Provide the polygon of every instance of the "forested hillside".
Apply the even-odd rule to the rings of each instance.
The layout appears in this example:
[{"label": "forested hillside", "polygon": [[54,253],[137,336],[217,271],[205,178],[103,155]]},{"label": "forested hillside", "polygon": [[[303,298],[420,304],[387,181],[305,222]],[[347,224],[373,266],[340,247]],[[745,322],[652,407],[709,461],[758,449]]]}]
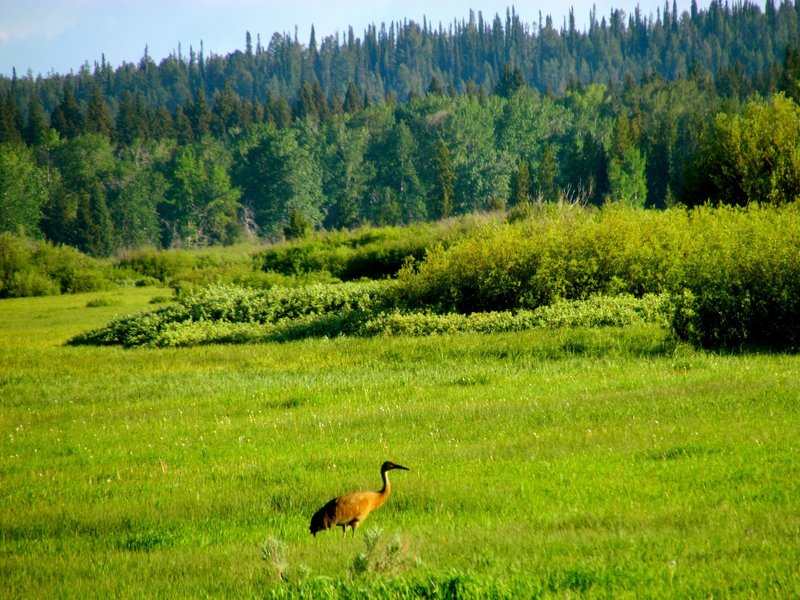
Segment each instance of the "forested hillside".
[{"label": "forested hillside", "polygon": [[800,4],[769,2],[765,5],[716,3],[679,14],[674,3],[651,15],[613,10],[610,15],[591,14],[587,31],[576,30],[574,15],[559,26],[546,16],[528,24],[513,10],[491,17],[474,12],[449,24],[392,23],[318,40],[313,31],[307,43],[278,32],[267,41],[243,31],[244,50],[220,57],[191,47],[156,62],[146,51],[139,62],[114,68],[103,59],[72,74],[0,77],[0,229],[69,245],[102,257],[135,247],[191,247],[231,243],[243,238],[296,238],[311,229],[408,223],[506,207],[522,217],[530,201],[620,202],[636,206],[664,207],[673,204],[789,202],[800,196],[800,54],[798,47]]}]

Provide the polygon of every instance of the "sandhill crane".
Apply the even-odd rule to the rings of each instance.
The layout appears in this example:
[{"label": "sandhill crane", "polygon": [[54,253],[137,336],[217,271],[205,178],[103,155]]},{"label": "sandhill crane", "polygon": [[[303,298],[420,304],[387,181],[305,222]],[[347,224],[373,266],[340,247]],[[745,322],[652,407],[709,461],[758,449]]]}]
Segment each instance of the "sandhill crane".
[{"label": "sandhill crane", "polygon": [[317,532],[337,526],[343,527],[343,538],[349,525],[355,537],[355,529],[366,519],[370,512],[382,506],[388,498],[391,488],[387,472],[393,469],[410,470],[406,467],[388,461],[383,463],[380,469],[384,487],[378,492],[371,491],[355,492],[332,499],[314,514],[311,520],[310,531],[315,537]]}]

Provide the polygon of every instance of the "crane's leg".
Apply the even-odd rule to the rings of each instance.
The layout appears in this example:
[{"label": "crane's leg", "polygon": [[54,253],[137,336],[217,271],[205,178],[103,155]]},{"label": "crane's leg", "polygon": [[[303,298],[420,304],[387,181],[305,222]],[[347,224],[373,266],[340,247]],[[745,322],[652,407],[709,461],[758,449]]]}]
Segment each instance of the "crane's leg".
[{"label": "crane's leg", "polygon": [[346,530],[347,526],[348,525],[345,524],[341,525],[343,532],[343,540],[346,536]]}]

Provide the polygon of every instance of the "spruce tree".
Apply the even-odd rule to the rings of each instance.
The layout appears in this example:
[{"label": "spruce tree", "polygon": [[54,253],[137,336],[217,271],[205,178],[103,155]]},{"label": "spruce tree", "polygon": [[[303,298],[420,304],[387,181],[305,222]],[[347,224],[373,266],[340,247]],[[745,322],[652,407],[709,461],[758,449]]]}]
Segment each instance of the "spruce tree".
[{"label": "spruce tree", "polygon": [[111,119],[101,89],[97,84],[92,87],[91,97],[87,106],[85,121],[86,123],[85,132],[98,133],[108,137],[111,133]]},{"label": "spruce tree", "polygon": [[23,139],[22,133],[23,125],[21,114],[17,108],[15,100],[10,89],[5,97],[0,96],[0,142],[4,142],[21,143]]},{"label": "spruce tree", "polygon": [[113,245],[113,226],[109,210],[106,202],[105,191],[99,181],[95,181],[88,190],[81,193],[78,205],[76,224],[77,243],[80,249],[91,256],[105,257],[112,253]]},{"label": "spruce tree", "polygon": [[65,83],[63,87],[63,96],[62,100],[53,111],[51,115],[51,125],[61,136],[70,139],[78,135],[83,132],[84,122],[82,113],[71,87]]},{"label": "spruce tree", "polygon": [[28,104],[28,120],[23,132],[25,142],[30,145],[37,145],[43,141],[48,130],[47,118],[43,109],[41,103],[36,95],[32,95]]},{"label": "spruce tree", "polygon": [[354,82],[351,80],[348,85],[344,102],[344,111],[350,114],[355,114],[359,112],[364,108],[361,94],[359,92],[356,87]]}]

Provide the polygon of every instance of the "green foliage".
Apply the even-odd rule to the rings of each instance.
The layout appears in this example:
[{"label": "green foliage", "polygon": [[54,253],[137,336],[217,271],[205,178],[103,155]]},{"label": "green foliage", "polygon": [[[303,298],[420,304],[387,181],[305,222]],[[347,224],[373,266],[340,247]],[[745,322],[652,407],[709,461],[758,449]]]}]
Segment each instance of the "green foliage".
[{"label": "green foliage", "polygon": [[459,234],[443,226],[420,224],[403,228],[367,228],[350,233],[344,232],[321,234],[312,238],[292,243],[277,244],[255,256],[254,261],[266,272],[272,271],[288,275],[301,275],[317,272],[324,272],[344,281],[362,278],[378,279],[395,276],[407,261],[421,262],[428,248],[439,242],[444,242]]},{"label": "green foliage", "polygon": [[436,168],[436,175],[432,189],[432,195],[431,199],[432,207],[432,213],[436,215],[438,219],[445,219],[452,215],[455,205],[455,175],[449,149],[442,139],[440,140],[437,151],[435,160]]},{"label": "green foliage", "polygon": [[398,294],[405,309],[464,314],[502,310],[534,309],[564,299],[585,299],[593,295],[627,293],[636,295],[672,293],[677,305],[671,326],[680,337],[707,347],[739,347],[744,344],[780,349],[796,349],[798,341],[795,316],[798,310],[797,253],[800,224],[796,204],[784,209],[757,208],[742,212],[727,210],[700,209],[693,211],[640,212],[609,206],[593,214],[574,207],[540,211],[532,220],[483,228],[448,249],[436,247],[427,254],[425,262],[400,272]]},{"label": "green foliage", "polygon": [[166,251],[141,249],[122,253],[116,262],[118,267],[132,270],[140,275],[157,280],[163,284],[167,284],[172,280],[178,278],[179,273],[186,271],[195,267],[197,263],[196,256],[187,251],[181,250]]},{"label": "green foliage", "polygon": [[262,272],[255,247],[235,246],[224,249],[214,248],[190,250],[164,250],[146,249],[124,252],[113,263],[118,270],[132,272],[132,277],[144,281],[158,282],[171,287],[178,293],[215,283],[229,283],[256,288],[267,288],[277,285],[288,287],[315,282],[327,281],[329,277],[316,273],[303,276],[283,276],[279,274]]},{"label": "green foliage", "polygon": [[527,203],[531,200],[531,185],[530,172],[528,164],[526,160],[520,160],[516,169],[512,174],[510,182],[509,205],[514,206]]},{"label": "green foliage", "polygon": [[608,166],[609,193],[608,200],[612,202],[620,202],[633,207],[644,207],[647,197],[647,182],[645,174],[645,159],[638,147],[638,128],[630,124],[624,116],[617,119],[612,136],[611,151]]},{"label": "green foliage", "polygon": [[22,145],[12,144],[0,144],[0,232],[18,233],[22,231],[30,235],[39,235],[39,221],[41,217],[41,208],[46,199],[44,173],[35,163],[32,151]]},{"label": "green foliage", "polygon": [[[188,266],[197,275],[177,274],[178,267],[166,268],[165,259],[177,260],[179,255],[160,253],[139,255],[119,265],[165,281],[169,276],[181,293],[181,306],[124,319],[75,340],[81,343],[180,345],[224,341],[288,340],[311,336],[378,335],[519,331],[539,327],[592,327],[655,324],[670,328],[681,338],[702,346],[729,348],[748,346],[793,350],[797,348],[798,272],[795,258],[800,228],[797,205],[781,208],[753,207],[747,210],[713,209],[646,211],[611,205],[594,212],[575,207],[550,207],[541,204],[530,207],[532,218],[508,225],[492,222],[467,230],[460,236],[416,247],[425,259],[408,260],[408,239],[422,240],[422,236],[390,237],[400,229],[368,230],[355,234],[343,234],[275,248],[255,257],[255,266],[268,270],[260,284],[267,291],[227,286],[191,290],[221,274],[217,280],[258,286],[257,278],[231,277],[230,268]],[[319,284],[288,288],[280,277],[308,278],[320,273],[344,279],[364,276],[383,277],[405,259],[398,279],[341,285]]]},{"label": "green foliage", "polygon": [[780,94],[768,100],[755,100],[748,103],[741,114],[719,113],[703,140],[694,162],[694,174],[685,193],[687,203],[699,204],[709,201],[737,205],[746,205],[752,202],[778,204],[795,201],[800,197],[800,106]]},{"label": "green foliage", "polygon": [[252,212],[256,224],[271,236],[283,230],[293,210],[300,211],[313,226],[321,221],[320,205],[322,194],[319,164],[308,148],[300,145],[296,133],[291,130],[276,130],[267,128],[258,132],[258,140],[245,154],[238,181],[243,193],[242,201]]},{"label": "green foliage", "polygon": [[83,252],[95,257],[108,257],[112,250],[113,228],[110,212],[107,205],[105,191],[99,182],[95,182],[89,186],[88,192],[81,194],[78,202],[76,220],[76,245]]},{"label": "green foliage", "polygon": [[468,333],[498,333],[519,332],[537,328],[563,328],[624,327],[634,325],[647,325],[666,326],[669,307],[665,296],[648,295],[641,299],[628,295],[614,296],[597,296],[581,301],[560,301],[548,306],[542,306],[535,310],[525,310],[497,312],[482,312],[465,315],[456,313],[442,314],[419,312],[404,313],[397,311],[383,313],[366,323],[363,333],[367,335],[410,335],[417,336],[437,334]]},{"label": "green foliage", "polygon": [[262,340],[287,340],[312,336],[323,337],[357,332],[365,321],[376,312],[385,309],[392,301],[388,283],[381,282],[331,284],[318,284],[297,288],[273,288],[262,290],[225,285],[215,285],[184,293],[176,304],[153,311],[116,319],[106,326],[74,337],[69,342],[75,345],[172,346],[193,345],[203,343]]},{"label": "green foliage", "polygon": [[229,174],[231,158],[229,153],[219,142],[205,141],[179,149],[171,166],[171,176],[172,186],[169,193],[168,206],[169,245],[173,247],[188,247],[203,246],[213,243],[229,244],[236,240],[239,229],[237,220],[238,216],[240,191],[232,186]]},{"label": "green foliage", "polygon": [[797,257],[800,246],[800,206],[796,203],[780,210],[756,206],[746,210],[701,208],[691,214],[692,250],[686,257],[684,288],[677,290],[672,326],[681,338],[703,347],[736,349],[744,347],[795,351],[800,350],[800,264]]},{"label": "green foliage", "polygon": [[456,312],[465,313],[498,310],[532,309],[562,299],[584,299],[596,294],[630,293],[636,295],[664,293],[680,273],[680,248],[685,235],[683,227],[686,215],[682,211],[637,213],[623,208],[607,207],[595,213],[573,206],[550,207],[539,204],[532,219],[505,225],[491,224],[478,229],[450,248],[434,248],[417,268],[404,269],[400,275],[402,295],[408,308],[430,308],[436,312]]},{"label": "green foliage", "polygon": [[274,288],[264,291],[228,286],[212,286],[182,295],[177,305],[118,319],[99,329],[76,336],[69,341],[73,345],[188,346],[213,343],[239,343],[295,340],[309,337],[425,335],[459,333],[496,333],[519,332],[535,328],[583,328],[638,325],[665,326],[667,310],[664,297],[650,296],[640,299],[631,296],[595,297],[585,301],[561,302],[532,311],[474,313],[470,315],[402,312],[396,308],[397,298],[394,288],[388,281],[355,284],[313,285],[297,288]]},{"label": "green foliage", "polygon": [[303,239],[308,233],[310,228],[310,224],[307,218],[297,209],[292,209],[289,215],[287,224],[284,227],[284,237],[289,240]]},{"label": "green foliage", "polygon": [[107,270],[98,263],[70,247],[56,246],[44,241],[36,241],[3,232],[0,236],[0,298],[53,295],[91,291],[107,288],[112,284]]}]

